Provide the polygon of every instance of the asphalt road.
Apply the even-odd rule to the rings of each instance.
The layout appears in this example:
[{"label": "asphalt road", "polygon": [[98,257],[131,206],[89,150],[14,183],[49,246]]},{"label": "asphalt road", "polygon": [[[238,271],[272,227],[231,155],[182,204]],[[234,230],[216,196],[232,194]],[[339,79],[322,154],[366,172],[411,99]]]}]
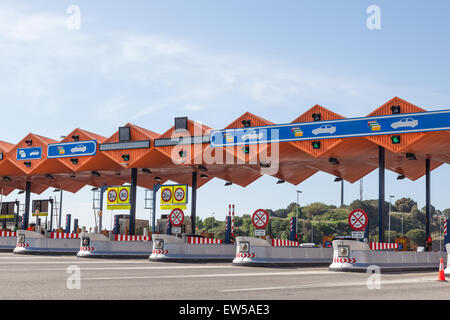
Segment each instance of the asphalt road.
[{"label": "asphalt road", "polygon": [[[172,299],[204,299],[208,300],[233,299],[416,299],[450,299],[450,282],[437,282],[437,272],[426,272],[381,274],[381,281],[379,290],[371,281],[373,290],[366,285],[369,275],[358,273],[342,273],[330,272],[324,267],[310,268],[271,268],[237,267],[227,263],[184,264],[180,263],[156,263],[145,260],[117,260],[85,259],[69,256],[20,256],[9,253],[0,253],[0,299]],[[78,270],[81,277],[81,282],[69,277],[76,277]],[[67,273],[69,266],[74,272]],[[80,289],[76,289],[77,283],[81,284]]]}]

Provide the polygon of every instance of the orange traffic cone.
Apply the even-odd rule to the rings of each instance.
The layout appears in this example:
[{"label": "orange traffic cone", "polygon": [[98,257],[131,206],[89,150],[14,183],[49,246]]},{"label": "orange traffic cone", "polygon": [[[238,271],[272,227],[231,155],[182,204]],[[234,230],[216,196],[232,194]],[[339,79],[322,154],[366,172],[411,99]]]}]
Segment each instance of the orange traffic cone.
[{"label": "orange traffic cone", "polygon": [[438,281],[448,281],[445,278],[444,268],[444,264],[443,259],[442,257],[440,261],[439,272]]}]

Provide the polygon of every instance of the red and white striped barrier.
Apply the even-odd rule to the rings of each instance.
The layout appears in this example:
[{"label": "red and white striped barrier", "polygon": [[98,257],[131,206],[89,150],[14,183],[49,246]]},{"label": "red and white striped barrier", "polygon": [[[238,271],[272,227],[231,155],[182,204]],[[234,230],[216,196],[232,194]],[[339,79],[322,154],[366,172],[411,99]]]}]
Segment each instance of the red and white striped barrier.
[{"label": "red and white striped barrier", "polygon": [[78,233],[62,233],[52,232],[51,234],[51,238],[54,239],[72,239],[79,238],[79,237]]},{"label": "red and white striped barrier", "polygon": [[188,237],[188,243],[191,244],[222,244],[223,242],[224,241],[219,239],[215,239],[196,237]]},{"label": "red and white striped barrier", "polygon": [[0,231],[0,237],[16,237],[16,232],[8,231]]},{"label": "red and white striped barrier", "polygon": [[94,247],[86,247],[82,246],[81,248],[80,246],[80,251],[87,251],[91,252],[94,251]]},{"label": "red and white striped barrier", "polygon": [[447,220],[444,220],[444,228],[443,226],[444,230],[444,236],[448,235],[447,234]]},{"label": "red and white striped barrier", "polygon": [[168,254],[168,250],[155,249],[151,252],[154,254]]},{"label": "red and white striped barrier", "polygon": [[272,239],[272,246],[276,247],[283,246],[299,246],[300,244],[300,243],[296,241],[286,240],[276,239]]},{"label": "red and white striped barrier", "polygon": [[115,235],[114,241],[150,241],[151,239],[151,237],[150,236],[134,235]]},{"label": "red and white striped barrier", "polygon": [[385,243],[371,242],[370,245],[370,249],[373,250],[385,250],[398,249],[398,244],[396,243]]},{"label": "red and white striped barrier", "polygon": [[236,257],[241,258],[255,258],[255,253],[238,253],[237,252]]},{"label": "red and white striped barrier", "polygon": [[356,259],[354,258],[334,258],[333,261],[335,263],[355,263],[356,261]]}]

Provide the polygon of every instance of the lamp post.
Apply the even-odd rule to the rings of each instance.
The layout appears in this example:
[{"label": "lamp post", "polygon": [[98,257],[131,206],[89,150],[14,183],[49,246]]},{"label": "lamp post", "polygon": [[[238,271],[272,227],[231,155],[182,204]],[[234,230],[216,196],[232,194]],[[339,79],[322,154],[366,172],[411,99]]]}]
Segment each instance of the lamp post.
[{"label": "lamp post", "polygon": [[58,228],[61,228],[61,220],[62,208],[62,204],[63,190],[61,189],[56,189],[52,192],[60,192],[60,197],[58,219]]},{"label": "lamp post", "polygon": [[391,214],[392,202],[392,198],[396,197],[392,195],[388,196],[390,197],[389,211],[388,228],[389,232],[388,239],[388,243],[392,242],[390,241],[391,235]]},{"label": "lamp post", "polygon": [[298,239],[298,222],[299,200],[299,194],[303,192],[299,190],[296,191],[297,196],[297,200],[296,215],[296,229],[297,241]]}]

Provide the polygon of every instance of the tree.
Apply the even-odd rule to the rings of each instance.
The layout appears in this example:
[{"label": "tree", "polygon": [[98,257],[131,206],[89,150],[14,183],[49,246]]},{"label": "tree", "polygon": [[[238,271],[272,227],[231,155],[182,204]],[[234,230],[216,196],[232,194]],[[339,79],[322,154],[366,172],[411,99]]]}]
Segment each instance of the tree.
[{"label": "tree", "polygon": [[[436,211],[435,207],[432,205],[430,205],[430,214],[431,216],[435,215]],[[425,213],[426,211],[426,206],[425,206],[420,210]]]},{"label": "tree", "polygon": [[413,206],[417,206],[417,203],[410,198],[408,198],[402,197],[395,202],[395,207],[396,207],[398,211],[408,213],[410,213]]},{"label": "tree", "polygon": [[425,244],[426,236],[425,231],[421,229],[412,229],[406,233],[406,237],[408,237],[411,241],[412,242],[418,246],[422,246]]}]

